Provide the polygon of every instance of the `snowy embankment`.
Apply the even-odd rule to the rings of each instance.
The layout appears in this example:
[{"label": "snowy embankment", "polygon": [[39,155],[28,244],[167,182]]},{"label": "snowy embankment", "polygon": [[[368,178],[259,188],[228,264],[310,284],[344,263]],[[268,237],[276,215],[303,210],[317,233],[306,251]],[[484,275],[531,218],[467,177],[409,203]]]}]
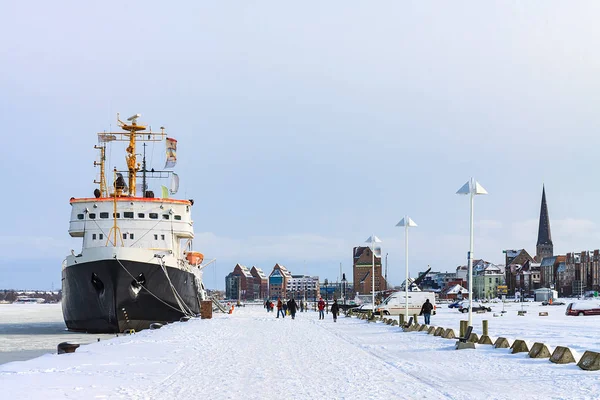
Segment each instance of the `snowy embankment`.
[{"label": "snowy embankment", "polygon": [[[421,398],[434,399],[569,399],[600,398],[600,373],[580,370],[576,365],[555,365],[546,360],[529,359],[526,354],[509,354],[508,349],[494,349],[483,345],[474,350],[454,351],[454,341],[418,332],[403,333],[399,328],[342,316],[334,324],[329,313],[321,322],[315,312],[300,313],[296,320],[275,318],[275,313],[267,313],[260,307],[237,308],[232,315],[215,314],[212,320],[194,320],[82,346],[73,354],[49,354],[30,361],[10,363],[0,366],[0,387],[5,398],[113,398],[146,399],[166,398],[187,399],[207,398],[216,399],[344,398],[349,399]],[[574,345],[573,337],[558,320],[582,324],[577,334],[585,348],[594,341],[591,331],[600,317],[573,317],[573,322],[556,316],[540,317],[531,315],[516,318],[516,309],[504,317],[494,318],[491,313],[474,315],[476,324],[482,316],[490,320],[490,335],[525,338],[518,329],[524,329],[535,342],[552,334],[558,345]],[[457,329],[459,320],[467,317],[453,310],[442,309],[432,320],[433,324]],[[589,328],[589,334],[581,333]]]}]

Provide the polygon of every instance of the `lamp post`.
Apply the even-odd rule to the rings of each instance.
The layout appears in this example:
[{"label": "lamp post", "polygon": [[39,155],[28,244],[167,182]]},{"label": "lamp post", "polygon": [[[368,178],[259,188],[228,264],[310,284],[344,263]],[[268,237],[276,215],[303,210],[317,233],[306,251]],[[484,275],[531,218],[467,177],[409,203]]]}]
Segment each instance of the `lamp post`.
[{"label": "lamp post", "polygon": [[326,291],[326,311],[328,314],[328,279],[326,278],[324,282],[325,287]]},{"label": "lamp post", "polygon": [[468,256],[468,272],[469,308],[468,325],[472,327],[472,322],[473,292],[472,287],[473,281],[472,270],[473,250],[474,246],[473,231],[473,221],[474,195],[485,195],[489,193],[475,180],[472,178],[462,186],[456,193],[457,194],[470,196],[470,246]]},{"label": "lamp post", "polygon": [[343,293],[344,305],[346,304],[346,285],[347,279],[346,281],[345,273],[343,273],[342,276],[342,289]]},{"label": "lamp post", "polygon": [[408,252],[408,235],[409,227],[416,227],[417,225],[409,216],[405,216],[396,226],[405,228],[405,317],[407,322],[408,320],[408,281],[409,273]]},{"label": "lamp post", "polygon": [[366,243],[370,243],[371,247],[372,257],[372,273],[371,277],[372,281],[372,305],[373,315],[375,311],[375,258],[374,247],[375,243],[381,243],[381,241],[377,236],[373,235],[372,235],[364,242]]}]

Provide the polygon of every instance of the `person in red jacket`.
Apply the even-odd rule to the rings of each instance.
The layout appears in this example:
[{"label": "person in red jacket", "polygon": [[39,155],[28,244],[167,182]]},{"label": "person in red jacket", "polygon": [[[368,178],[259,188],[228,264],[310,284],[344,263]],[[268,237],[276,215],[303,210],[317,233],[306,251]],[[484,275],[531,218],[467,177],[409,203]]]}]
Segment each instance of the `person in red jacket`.
[{"label": "person in red jacket", "polygon": [[279,318],[279,314],[281,313],[283,318],[285,318],[285,313],[283,309],[282,310],[283,304],[280,298],[278,298],[277,305],[278,312],[277,313],[277,318]]},{"label": "person in red jacket", "polygon": [[325,303],[323,299],[321,298],[320,297],[318,302],[319,316],[319,320],[324,319],[324,315]]}]

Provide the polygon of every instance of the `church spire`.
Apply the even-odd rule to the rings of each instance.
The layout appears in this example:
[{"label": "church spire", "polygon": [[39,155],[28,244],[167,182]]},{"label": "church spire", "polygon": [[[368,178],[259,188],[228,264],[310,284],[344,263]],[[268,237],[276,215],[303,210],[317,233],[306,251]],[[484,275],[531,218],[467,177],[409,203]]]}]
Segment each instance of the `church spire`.
[{"label": "church spire", "polygon": [[545,190],[545,186],[543,186],[541,205],[539,223],[538,236],[536,250],[536,256],[538,263],[544,257],[553,255],[553,243],[551,238],[551,234],[550,225],[546,200]]}]

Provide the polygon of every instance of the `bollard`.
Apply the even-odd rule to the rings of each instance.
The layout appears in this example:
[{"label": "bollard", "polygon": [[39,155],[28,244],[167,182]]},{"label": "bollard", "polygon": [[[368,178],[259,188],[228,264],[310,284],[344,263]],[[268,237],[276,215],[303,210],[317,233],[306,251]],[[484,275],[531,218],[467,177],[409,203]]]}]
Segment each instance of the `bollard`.
[{"label": "bollard", "polygon": [[58,354],[73,353],[74,353],[76,349],[80,346],[79,344],[66,342],[61,342],[63,343],[58,344],[57,349]]},{"label": "bollard", "polygon": [[412,316],[414,317],[413,322],[416,326],[418,323],[418,316],[419,315],[415,314]]},{"label": "bollard", "polygon": [[400,314],[399,317],[399,325],[402,326],[404,325],[405,321],[404,314]]},{"label": "bollard", "polygon": [[464,337],[464,336],[466,332],[468,321],[461,320],[460,322],[459,333],[459,337]]},{"label": "bollard", "polygon": [[488,336],[488,320],[484,320],[482,321],[483,329],[483,336]]}]

